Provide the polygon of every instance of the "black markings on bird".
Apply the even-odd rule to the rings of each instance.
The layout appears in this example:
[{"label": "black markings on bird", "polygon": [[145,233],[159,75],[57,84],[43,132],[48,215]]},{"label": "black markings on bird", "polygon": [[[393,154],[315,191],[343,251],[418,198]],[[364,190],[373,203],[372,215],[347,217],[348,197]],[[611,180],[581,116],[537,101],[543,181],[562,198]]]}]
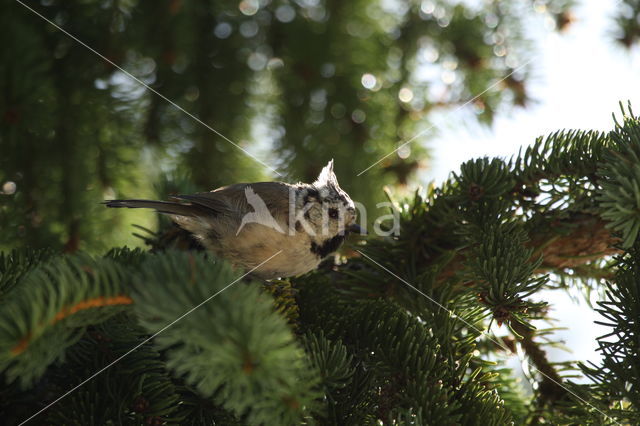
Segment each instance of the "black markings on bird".
[{"label": "black markings on bird", "polygon": [[345,239],[345,235],[338,234],[332,238],[327,240],[320,245],[314,242],[311,243],[310,250],[320,258],[323,258],[327,256],[331,253],[337,250],[341,245]]},{"label": "black markings on bird", "polygon": [[306,194],[304,197],[303,201],[305,205],[309,203],[310,199],[311,200],[319,201],[320,197],[319,191],[313,188],[309,188],[306,190]]}]

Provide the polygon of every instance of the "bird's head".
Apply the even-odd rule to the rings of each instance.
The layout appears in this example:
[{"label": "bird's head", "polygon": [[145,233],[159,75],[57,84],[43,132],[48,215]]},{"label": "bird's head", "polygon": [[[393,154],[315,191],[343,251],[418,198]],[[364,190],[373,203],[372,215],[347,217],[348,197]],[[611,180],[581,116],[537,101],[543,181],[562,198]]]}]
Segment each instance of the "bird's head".
[{"label": "bird's head", "polygon": [[308,226],[304,227],[306,232],[312,235],[314,240],[320,242],[333,238],[344,239],[346,232],[361,232],[360,228],[356,223],[356,211],[354,202],[349,196],[339,185],[333,169],[333,159],[321,171],[316,181],[310,185],[305,185],[300,189],[299,200],[300,211]]}]

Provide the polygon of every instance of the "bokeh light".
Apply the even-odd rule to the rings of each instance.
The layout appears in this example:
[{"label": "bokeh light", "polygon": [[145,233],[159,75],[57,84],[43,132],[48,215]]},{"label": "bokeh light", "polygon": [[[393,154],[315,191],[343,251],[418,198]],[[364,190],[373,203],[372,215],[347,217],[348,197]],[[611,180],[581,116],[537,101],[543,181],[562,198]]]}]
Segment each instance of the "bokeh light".
[{"label": "bokeh light", "polygon": [[16,192],[17,188],[17,186],[15,182],[11,181],[6,181],[2,186],[2,194],[7,195],[12,195]]},{"label": "bokeh light", "polygon": [[369,73],[365,73],[364,75],[363,73],[361,80],[361,84],[367,89],[371,90],[375,88],[377,81],[376,77],[373,75]]},{"label": "bokeh light", "polygon": [[413,92],[410,88],[406,87],[402,87],[404,88],[401,88],[398,94],[398,97],[401,102],[407,103],[411,102],[414,96]]}]

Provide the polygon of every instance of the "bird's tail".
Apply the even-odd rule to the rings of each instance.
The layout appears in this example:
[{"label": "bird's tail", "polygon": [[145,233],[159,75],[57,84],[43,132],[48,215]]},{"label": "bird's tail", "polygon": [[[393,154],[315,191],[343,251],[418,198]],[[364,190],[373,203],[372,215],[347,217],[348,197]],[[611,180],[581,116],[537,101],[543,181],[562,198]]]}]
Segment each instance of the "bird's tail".
[{"label": "bird's tail", "polygon": [[110,200],[103,202],[107,207],[116,208],[151,208],[160,213],[173,215],[194,217],[211,215],[213,212],[199,205],[185,203],[136,199],[131,199],[127,200]]}]

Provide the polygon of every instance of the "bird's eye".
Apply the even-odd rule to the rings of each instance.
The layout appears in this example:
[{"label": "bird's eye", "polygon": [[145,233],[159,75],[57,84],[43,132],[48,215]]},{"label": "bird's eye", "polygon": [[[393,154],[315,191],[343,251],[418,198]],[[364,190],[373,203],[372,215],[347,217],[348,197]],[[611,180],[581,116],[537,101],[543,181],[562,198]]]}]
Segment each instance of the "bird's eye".
[{"label": "bird's eye", "polygon": [[329,217],[333,219],[337,219],[339,217],[339,213],[337,209],[333,208],[330,208],[328,211],[328,213]]}]

